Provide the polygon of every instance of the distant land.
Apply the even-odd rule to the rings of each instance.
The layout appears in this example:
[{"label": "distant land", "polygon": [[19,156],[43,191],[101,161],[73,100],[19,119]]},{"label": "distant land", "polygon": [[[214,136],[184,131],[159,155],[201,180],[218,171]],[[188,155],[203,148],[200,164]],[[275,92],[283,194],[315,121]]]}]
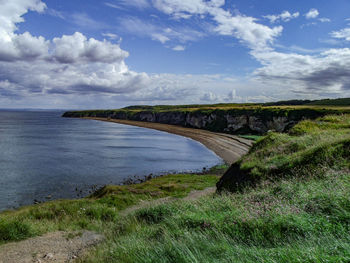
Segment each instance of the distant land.
[{"label": "distant land", "polygon": [[270,130],[281,132],[286,132],[303,119],[315,119],[330,114],[339,114],[350,113],[350,98],[344,98],[340,99],[332,99],[309,101],[311,100],[295,100],[253,104],[255,103],[251,103],[237,104],[233,103],[227,104],[163,105],[149,106],[144,105],[138,106],[131,106],[120,109],[106,110],[98,110],[70,111],[63,114],[63,117],[90,118],[101,118],[151,122],[175,125],[179,125],[185,127],[203,129],[215,132],[243,135],[250,134],[257,135],[261,135]]}]

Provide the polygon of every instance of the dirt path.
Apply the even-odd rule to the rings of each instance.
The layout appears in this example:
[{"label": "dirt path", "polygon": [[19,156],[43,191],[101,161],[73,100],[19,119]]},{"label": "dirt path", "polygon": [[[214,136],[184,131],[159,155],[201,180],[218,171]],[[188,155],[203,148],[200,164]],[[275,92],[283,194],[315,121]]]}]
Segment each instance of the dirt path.
[{"label": "dirt path", "polygon": [[84,254],[85,251],[90,247],[95,245],[103,240],[102,236],[96,233],[88,231],[82,232],[73,232],[69,233],[61,231],[57,232],[49,233],[42,236],[29,239],[15,243],[11,243],[0,246],[0,263],[43,263],[54,262],[59,263],[74,262],[76,258]]},{"label": "dirt path", "polygon": [[83,118],[86,119],[90,119],[102,121],[113,122],[121,124],[136,126],[140,127],[153,129],[170,133],[190,138],[197,141],[201,143],[214,152],[226,162],[226,163],[231,164],[239,159],[248,152],[252,145],[252,141],[245,139],[232,135],[220,133],[217,133],[199,129],[187,128],[179,126],[174,125],[162,124],[158,123],[144,122],[125,120],[114,119],[100,118]]}]

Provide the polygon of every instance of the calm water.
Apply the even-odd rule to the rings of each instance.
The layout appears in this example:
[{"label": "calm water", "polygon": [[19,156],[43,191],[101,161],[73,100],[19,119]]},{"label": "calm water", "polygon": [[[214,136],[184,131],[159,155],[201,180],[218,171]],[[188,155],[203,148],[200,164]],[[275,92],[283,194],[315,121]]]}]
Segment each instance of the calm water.
[{"label": "calm water", "polygon": [[111,123],[88,120],[61,118],[62,112],[28,112],[0,111],[0,210],[33,203],[33,199],[42,200],[51,195],[52,199],[77,197],[76,188],[84,194],[87,194],[92,185],[119,184],[128,178],[139,177],[150,174],[158,175],[164,173],[184,171],[194,171],[220,163],[221,159],[202,145],[190,139],[153,130]]}]

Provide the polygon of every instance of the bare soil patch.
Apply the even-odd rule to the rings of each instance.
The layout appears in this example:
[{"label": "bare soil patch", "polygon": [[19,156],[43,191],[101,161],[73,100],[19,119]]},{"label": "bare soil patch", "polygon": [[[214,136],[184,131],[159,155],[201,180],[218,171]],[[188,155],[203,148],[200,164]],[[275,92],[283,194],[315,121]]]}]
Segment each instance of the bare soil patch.
[{"label": "bare soil patch", "polygon": [[103,240],[102,236],[94,232],[89,231],[81,232],[69,232],[59,231],[46,234],[42,236],[28,239],[23,241],[7,244],[0,246],[0,263],[47,263],[51,262],[60,263],[73,262],[87,251],[87,249],[97,244]]}]

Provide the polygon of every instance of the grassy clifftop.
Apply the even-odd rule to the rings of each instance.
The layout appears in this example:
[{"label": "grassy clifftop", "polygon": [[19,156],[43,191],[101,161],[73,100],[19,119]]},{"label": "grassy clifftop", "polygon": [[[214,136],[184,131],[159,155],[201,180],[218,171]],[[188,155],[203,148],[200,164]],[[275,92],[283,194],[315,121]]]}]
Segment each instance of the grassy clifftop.
[{"label": "grassy clifftop", "polygon": [[267,103],[230,103],[208,104],[177,105],[162,105],[150,106],[146,105],[130,106],[119,109],[107,110],[96,110],[74,111],[67,112],[66,115],[78,117],[98,116],[116,113],[126,113],[132,115],[144,111],[156,113],[161,112],[198,112],[227,111],[232,111],[239,110],[252,112],[251,111],[268,110],[277,112],[280,111],[285,111],[287,112],[297,110],[303,110],[307,109],[322,112],[329,114],[340,112],[345,113],[350,113],[350,98],[345,98],[343,99],[337,99],[317,100],[313,101],[307,100],[298,100],[282,101]]},{"label": "grassy clifftop", "polygon": [[225,189],[231,191],[235,191],[240,189],[247,184],[255,184],[264,179],[275,179],[283,177],[302,177],[306,174],[320,174],[324,173],[324,169],[333,169],[347,162],[350,157],[350,119],[349,115],[341,115],[337,116],[326,116],[315,121],[307,120],[301,122],[295,126],[287,133],[278,133],[270,132],[251,149],[249,154],[233,165],[225,174],[218,184],[218,190]]}]

